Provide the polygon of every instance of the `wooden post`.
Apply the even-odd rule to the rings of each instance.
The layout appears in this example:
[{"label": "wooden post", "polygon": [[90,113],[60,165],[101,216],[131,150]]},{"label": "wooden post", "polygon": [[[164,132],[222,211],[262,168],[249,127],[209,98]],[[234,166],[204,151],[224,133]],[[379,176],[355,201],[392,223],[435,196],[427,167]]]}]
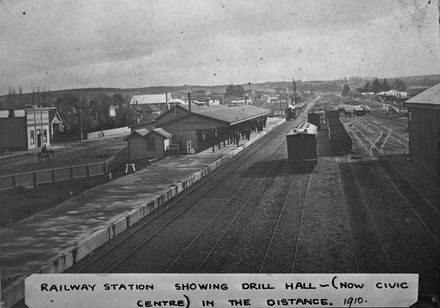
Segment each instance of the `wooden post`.
[{"label": "wooden post", "polygon": [[38,173],[36,170],[33,174],[33,186],[35,189],[38,185]]},{"label": "wooden post", "polygon": [[70,167],[70,179],[73,180],[74,178],[74,167],[72,167],[74,166]]},{"label": "wooden post", "polygon": [[91,176],[91,170],[90,165],[89,163],[86,167],[86,169],[87,177],[90,178]]},{"label": "wooden post", "polygon": [[56,183],[56,169],[52,169],[51,174],[52,172],[52,183]]},{"label": "wooden post", "polygon": [[17,188],[17,178],[15,173],[13,176],[12,174],[12,186],[14,189]]}]

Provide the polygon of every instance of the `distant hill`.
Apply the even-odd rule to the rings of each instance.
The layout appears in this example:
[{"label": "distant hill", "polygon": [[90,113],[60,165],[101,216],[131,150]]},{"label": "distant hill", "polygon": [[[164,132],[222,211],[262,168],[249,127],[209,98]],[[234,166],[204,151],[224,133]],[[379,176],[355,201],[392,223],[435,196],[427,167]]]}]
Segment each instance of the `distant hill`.
[{"label": "distant hill", "polygon": [[[120,93],[127,101],[132,95],[139,94],[158,94],[167,92],[177,94],[183,94],[189,90],[194,91],[203,91],[210,92],[215,95],[220,95],[224,94],[228,85],[202,86],[204,85],[185,85],[181,86],[156,86],[133,88],[93,88],[73,89],[59,90],[47,92],[43,92],[36,94],[49,97],[49,101],[53,102],[66,97],[71,96],[77,97],[80,99],[84,99],[92,100],[99,97],[106,96],[111,97],[116,93]],[[390,77],[386,79],[390,80],[398,78],[404,81],[407,87],[414,86],[430,86],[440,82],[440,75],[421,75],[416,76]],[[286,81],[276,82],[266,81],[268,82],[242,84],[245,90],[255,90],[265,92],[273,92],[278,88],[286,88],[292,86],[292,81]],[[35,93],[22,93],[14,108],[23,108],[25,104],[30,104]],[[319,86],[328,83],[335,83],[342,84],[342,80],[322,81],[303,81],[299,84],[304,87],[311,86]],[[0,109],[4,109],[8,108],[6,102],[8,95],[2,95],[0,98]]]}]

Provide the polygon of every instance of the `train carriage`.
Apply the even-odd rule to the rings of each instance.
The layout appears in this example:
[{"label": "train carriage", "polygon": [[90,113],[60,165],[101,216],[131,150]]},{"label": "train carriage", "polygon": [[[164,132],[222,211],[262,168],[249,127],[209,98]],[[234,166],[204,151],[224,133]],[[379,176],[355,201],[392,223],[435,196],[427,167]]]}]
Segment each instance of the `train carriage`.
[{"label": "train carriage", "polygon": [[317,137],[318,131],[317,126],[309,123],[302,123],[294,129],[286,134],[287,144],[288,163],[290,167],[299,167],[312,168],[316,165],[317,161]]}]

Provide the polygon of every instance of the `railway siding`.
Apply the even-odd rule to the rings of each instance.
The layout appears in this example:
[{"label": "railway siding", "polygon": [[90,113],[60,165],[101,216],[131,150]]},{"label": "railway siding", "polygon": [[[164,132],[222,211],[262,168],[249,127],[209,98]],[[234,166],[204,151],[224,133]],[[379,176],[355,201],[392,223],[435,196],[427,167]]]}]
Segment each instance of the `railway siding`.
[{"label": "railway siding", "polygon": [[307,272],[357,272],[357,267],[345,214],[343,192],[338,180],[339,174],[338,165],[334,157],[324,157],[319,159],[319,162],[311,176],[311,180],[310,191],[306,203],[303,222],[301,228],[298,241],[299,241],[294,271]]},{"label": "railway siding", "polygon": [[[438,237],[438,214],[436,209],[429,205],[428,199],[432,201],[411,185],[411,181],[418,172],[411,174],[407,168],[397,170],[388,160],[394,160],[394,156],[384,155],[378,151],[371,138],[367,137],[370,127],[365,130],[361,126],[349,129],[356,148],[366,160],[357,162],[351,161],[352,174],[359,181],[359,189],[364,191],[365,202],[369,207],[372,224],[376,225],[377,237],[383,245],[384,255],[388,258],[392,272],[419,272],[421,280],[420,289],[427,293],[436,293],[435,286],[439,278],[438,274],[439,268],[438,260],[440,256]],[[402,176],[405,172],[409,177]],[[404,145],[400,143],[399,150]]]}]

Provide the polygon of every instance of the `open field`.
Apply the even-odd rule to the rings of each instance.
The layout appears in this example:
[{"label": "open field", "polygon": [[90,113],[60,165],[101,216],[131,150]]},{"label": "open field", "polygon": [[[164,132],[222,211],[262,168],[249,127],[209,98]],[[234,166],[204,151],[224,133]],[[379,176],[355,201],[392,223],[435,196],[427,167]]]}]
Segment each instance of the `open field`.
[{"label": "open field", "polygon": [[70,166],[98,162],[102,162],[117,154],[126,147],[127,143],[123,140],[125,136],[114,137],[91,141],[77,142],[66,145],[54,145],[48,149],[54,149],[55,155],[49,160],[37,160],[37,151],[30,151],[20,155],[2,156],[0,159],[0,175],[3,175],[45,169]]}]

